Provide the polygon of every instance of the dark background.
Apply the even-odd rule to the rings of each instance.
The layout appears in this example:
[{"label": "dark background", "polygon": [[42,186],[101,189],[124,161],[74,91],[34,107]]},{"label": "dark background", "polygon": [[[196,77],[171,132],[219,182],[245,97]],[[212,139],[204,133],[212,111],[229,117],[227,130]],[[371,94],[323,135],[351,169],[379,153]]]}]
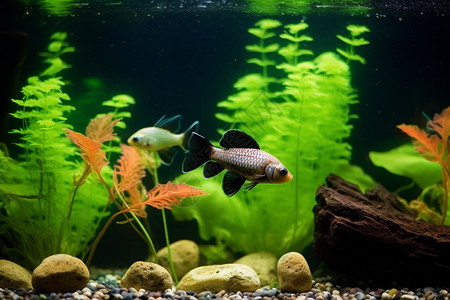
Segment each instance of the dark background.
[{"label": "dark background", "polygon": [[[126,93],[134,97],[138,103],[130,108],[134,118],[126,121],[128,128],[120,132],[123,141],[142,127],[152,126],[162,115],[183,114],[183,130],[195,120],[200,120],[200,132],[212,139],[219,139],[216,129],[221,125],[215,118],[216,104],[234,92],[233,85],[238,78],[256,69],[245,62],[250,56],[243,47],[255,41],[246,30],[263,17],[277,18],[285,24],[304,20],[311,26],[306,32],[316,40],[308,46],[317,54],[343,46],[335,35],[346,35],[345,26],[349,24],[365,25],[372,31],[364,36],[372,43],[357,50],[367,60],[367,64],[352,63],[353,85],[359,92],[360,103],[352,107],[352,113],[359,115],[359,119],[353,121],[354,129],[349,142],[353,147],[353,163],[359,165],[376,180],[392,191],[409,180],[400,178],[372,165],[368,157],[368,151],[385,151],[409,140],[395,126],[402,123],[426,126],[422,111],[431,117],[449,105],[450,65],[449,45],[450,33],[450,21],[445,4],[439,3],[434,7],[416,2],[413,8],[402,2],[386,5],[378,4],[365,12],[354,15],[333,10],[318,10],[304,14],[259,15],[243,12],[238,9],[180,9],[156,10],[143,6],[123,5],[78,7],[65,16],[52,16],[38,7],[27,7],[19,2],[1,2],[0,9],[1,116],[0,141],[6,142],[13,157],[18,149],[10,145],[15,140],[7,131],[20,125],[6,113],[16,110],[10,103],[9,98],[21,98],[20,90],[29,76],[36,75],[45,68],[38,53],[45,50],[51,34],[56,31],[68,31],[68,42],[78,50],[62,58],[74,67],[61,73],[70,83],[66,90],[77,109],[69,119],[77,131],[83,131],[89,120],[98,113],[107,111],[99,103],[117,94]],[[98,249],[94,263],[100,266],[126,266],[138,259],[144,259],[146,254],[145,246],[127,225],[114,225],[109,228]],[[170,222],[171,240],[187,238],[198,240],[195,222],[184,224]],[[170,180],[179,173],[182,156],[180,151],[173,167],[161,169],[161,181]],[[152,211],[150,220],[154,232],[162,232],[160,213]],[[162,234],[156,237],[157,248],[164,246]],[[126,249],[126,258],[117,248]],[[95,88],[89,82],[98,83]]]}]

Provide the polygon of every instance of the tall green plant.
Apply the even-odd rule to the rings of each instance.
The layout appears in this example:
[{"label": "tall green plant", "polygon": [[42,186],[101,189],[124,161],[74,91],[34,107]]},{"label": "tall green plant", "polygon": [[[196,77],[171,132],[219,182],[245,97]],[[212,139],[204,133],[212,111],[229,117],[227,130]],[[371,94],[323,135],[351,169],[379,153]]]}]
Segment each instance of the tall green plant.
[{"label": "tall green plant", "polygon": [[[88,177],[78,180],[86,167],[82,162],[73,159],[78,150],[64,135],[64,128],[73,128],[67,121],[67,115],[76,108],[68,104],[70,97],[63,91],[65,82],[60,75],[61,71],[71,67],[61,58],[64,54],[76,51],[66,41],[67,33],[58,32],[52,35],[47,52],[42,53],[48,66],[39,76],[30,77],[26,86],[22,88],[23,99],[12,101],[20,107],[12,116],[22,121],[22,128],[10,130],[21,137],[17,144],[23,151],[14,158],[7,157],[0,150],[0,208],[2,216],[0,220],[1,254],[32,270],[43,258],[56,253],[67,253],[84,258],[95,235],[101,219],[108,214],[103,210],[108,200],[108,194],[94,177]],[[111,168],[104,168],[104,172],[112,172]]]},{"label": "tall green plant", "polygon": [[[211,200],[204,199],[193,206],[175,209],[176,218],[195,218],[199,224],[201,236],[206,239],[215,237],[226,244],[233,250],[247,253],[264,250],[280,254],[290,250],[300,251],[312,241],[313,225],[312,209],[315,204],[315,191],[329,173],[339,173],[345,177],[350,173],[364,174],[358,168],[350,165],[351,146],[344,140],[350,136],[352,126],[348,123],[355,115],[350,114],[350,106],[357,103],[357,95],[351,84],[350,66],[334,52],[325,52],[313,58],[313,52],[305,47],[314,39],[303,32],[309,27],[306,23],[288,24],[280,35],[274,31],[282,24],[275,20],[265,19],[257,23],[248,31],[259,39],[259,43],[246,47],[247,51],[258,53],[259,57],[247,60],[260,67],[259,72],[249,74],[239,79],[235,85],[239,92],[218,103],[218,107],[226,109],[215,116],[227,124],[226,128],[236,128],[246,131],[256,139],[262,149],[278,157],[294,176],[293,182],[282,185],[260,185],[248,192],[242,191],[231,198],[225,197],[221,191],[221,179],[203,179],[200,171],[180,176],[180,180],[201,188],[211,194]],[[364,188],[372,184],[372,179],[362,176],[367,182],[357,182]]]}]

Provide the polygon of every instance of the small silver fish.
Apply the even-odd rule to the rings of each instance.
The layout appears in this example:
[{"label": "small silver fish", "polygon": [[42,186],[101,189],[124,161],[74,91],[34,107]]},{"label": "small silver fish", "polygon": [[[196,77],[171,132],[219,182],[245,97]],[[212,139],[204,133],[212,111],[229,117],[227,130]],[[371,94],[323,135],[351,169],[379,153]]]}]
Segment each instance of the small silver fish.
[{"label": "small silver fish", "polygon": [[239,191],[246,180],[252,182],[246,185],[246,189],[250,190],[259,183],[282,183],[291,181],[293,177],[286,167],[274,156],[259,149],[257,142],[250,135],[238,130],[229,130],[223,136],[219,143],[224,149],[218,148],[213,146],[202,136],[195,132],[193,132],[189,141],[189,149],[183,163],[183,172],[189,172],[206,163],[203,172],[206,179],[215,176],[225,169],[228,170],[223,179],[223,190],[227,196],[232,196]]},{"label": "small silver fish", "polygon": [[154,127],[149,127],[141,129],[129,137],[127,141],[129,145],[150,151],[158,152],[161,159],[164,164],[169,165],[172,163],[177,151],[171,147],[179,146],[184,150],[188,149],[189,138],[194,131],[197,131],[198,127],[198,121],[195,121],[185,132],[176,134],[180,127],[181,115],[177,115],[171,118],[165,118],[165,115],[155,123]]}]

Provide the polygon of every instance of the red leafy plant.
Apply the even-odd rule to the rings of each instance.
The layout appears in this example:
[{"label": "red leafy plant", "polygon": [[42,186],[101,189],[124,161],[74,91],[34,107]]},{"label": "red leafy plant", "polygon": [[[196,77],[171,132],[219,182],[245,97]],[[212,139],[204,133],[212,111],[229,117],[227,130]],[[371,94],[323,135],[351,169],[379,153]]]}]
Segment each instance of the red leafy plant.
[{"label": "red leafy plant", "polygon": [[448,199],[450,188],[450,158],[449,154],[450,146],[450,107],[448,107],[443,110],[441,114],[435,114],[432,121],[430,119],[427,123],[428,132],[420,129],[414,125],[407,125],[403,124],[396,126],[411,137],[415,139],[414,143],[416,151],[417,151],[426,159],[430,161],[438,162],[442,170],[442,183],[444,191],[444,200],[442,214],[441,225],[443,225],[447,215]]},{"label": "red leafy plant", "polygon": [[[166,208],[171,210],[173,205],[178,205],[183,198],[205,195],[206,192],[183,183],[178,184],[170,182],[166,184],[159,184],[147,193],[141,179],[145,176],[145,168],[142,163],[140,155],[135,148],[122,144],[121,146],[122,154],[114,167],[113,174],[113,186],[109,187],[103,178],[101,171],[103,167],[109,163],[106,158],[106,153],[100,148],[104,142],[112,140],[115,136],[113,132],[114,126],[120,120],[112,120],[112,115],[103,115],[91,121],[86,130],[86,136],[80,133],[65,128],[66,136],[76,145],[81,149],[81,156],[86,163],[83,173],[79,179],[74,178],[74,183],[76,187],[81,186],[85,181],[88,175],[95,171],[99,181],[105,186],[109,194],[109,200],[107,205],[111,202],[115,203],[119,211],[111,216],[102,229],[93,244],[88,258],[86,264],[89,265],[99,241],[112,221],[119,215],[129,213],[136,222],[150,245],[153,257],[156,257],[156,252],[150,237],[145,228],[137,217],[146,218],[147,214],[144,207],[147,205],[160,209]],[[126,218],[129,223],[132,219],[127,216]],[[116,200],[120,198],[120,202]],[[133,228],[137,229],[133,224]]]}]

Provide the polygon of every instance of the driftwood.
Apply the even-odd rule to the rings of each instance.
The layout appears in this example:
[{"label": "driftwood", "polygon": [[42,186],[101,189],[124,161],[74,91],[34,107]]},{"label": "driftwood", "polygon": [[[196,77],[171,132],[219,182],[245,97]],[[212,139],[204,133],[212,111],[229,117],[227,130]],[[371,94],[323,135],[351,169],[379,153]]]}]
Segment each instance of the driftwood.
[{"label": "driftwood", "polygon": [[328,186],[320,186],[317,191],[316,198],[317,204],[314,209],[315,223],[314,242],[313,246],[316,254],[331,269],[355,279],[369,280],[378,284],[387,284],[394,283],[421,286],[450,286],[450,227],[433,225],[416,219],[403,205],[398,202],[396,196],[386,190],[381,185],[377,185],[374,189],[362,194],[358,187],[335,175],[329,175],[326,181]]}]

